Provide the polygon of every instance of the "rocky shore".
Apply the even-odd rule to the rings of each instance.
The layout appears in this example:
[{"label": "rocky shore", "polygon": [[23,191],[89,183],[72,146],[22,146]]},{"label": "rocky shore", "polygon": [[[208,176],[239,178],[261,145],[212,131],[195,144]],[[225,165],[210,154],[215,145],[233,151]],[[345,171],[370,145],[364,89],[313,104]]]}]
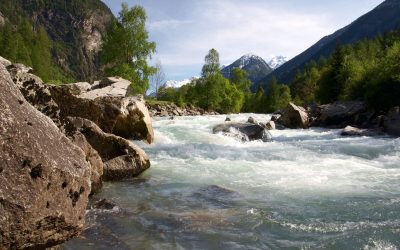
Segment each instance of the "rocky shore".
[{"label": "rocky shore", "polygon": [[150,161],[144,151],[129,140],[135,139],[152,143],[154,138],[150,115],[141,96],[127,96],[130,82],[120,78],[106,78],[92,84],[86,83],[79,83],[64,85],[45,85],[41,79],[34,74],[32,69],[21,64],[13,64],[4,58],[0,58],[0,163],[0,237],[0,249],[42,249],[57,245],[81,233],[85,223],[85,213],[88,203],[89,196],[101,190],[103,181],[114,181],[136,176],[150,167]]},{"label": "rocky shore", "polygon": [[283,127],[295,129],[306,129],[310,127],[321,127],[328,128],[343,129],[341,134],[344,136],[372,136],[381,135],[385,133],[396,137],[400,136],[400,107],[394,107],[386,113],[367,109],[367,107],[365,103],[358,101],[350,101],[348,102],[338,102],[330,104],[318,106],[314,105],[307,108],[304,108],[291,103],[283,110],[276,112],[272,120],[277,124]]},{"label": "rocky shore", "polygon": [[183,107],[179,107],[176,105],[172,103],[168,104],[167,103],[163,104],[158,104],[160,103],[154,104],[148,103],[146,105],[149,110],[151,116],[154,117],[165,117],[186,116],[190,116],[211,115],[219,115],[219,113],[214,111],[207,111],[201,108],[196,107],[190,104]]}]

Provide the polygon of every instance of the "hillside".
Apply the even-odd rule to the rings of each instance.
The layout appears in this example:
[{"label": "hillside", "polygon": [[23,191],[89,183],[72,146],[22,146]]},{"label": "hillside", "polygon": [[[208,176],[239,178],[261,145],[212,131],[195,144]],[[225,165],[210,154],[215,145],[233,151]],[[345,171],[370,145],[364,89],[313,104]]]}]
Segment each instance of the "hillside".
[{"label": "hillside", "polygon": [[10,24],[13,30],[17,30],[20,25],[25,19],[29,20],[35,32],[42,26],[45,30],[50,41],[52,63],[56,66],[66,75],[75,80],[84,81],[92,81],[101,73],[99,59],[99,52],[107,27],[112,21],[114,17],[109,8],[101,0],[72,0],[68,1],[60,0],[43,0],[39,1],[17,0],[2,0],[0,3],[0,25]]},{"label": "hillside", "polygon": [[272,72],[272,68],[260,57],[255,55],[249,54],[243,56],[231,64],[223,68],[222,67],[221,73],[228,79],[229,79],[233,69],[235,68],[239,68],[244,70],[248,73],[248,77],[249,79],[253,84],[259,81],[265,77],[270,73]]},{"label": "hillside", "polygon": [[387,0],[371,11],[358,19],[349,25],[341,29],[330,35],[323,38],[311,47],[302,53],[286,63],[277,69],[272,73],[257,83],[253,88],[254,91],[260,84],[266,89],[273,77],[276,77],[280,83],[289,84],[290,81],[294,76],[297,70],[301,70],[312,60],[318,61],[322,56],[329,57],[338,45],[351,44],[361,40],[375,37],[380,34],[390,31],[400,26],[400,0]]}]

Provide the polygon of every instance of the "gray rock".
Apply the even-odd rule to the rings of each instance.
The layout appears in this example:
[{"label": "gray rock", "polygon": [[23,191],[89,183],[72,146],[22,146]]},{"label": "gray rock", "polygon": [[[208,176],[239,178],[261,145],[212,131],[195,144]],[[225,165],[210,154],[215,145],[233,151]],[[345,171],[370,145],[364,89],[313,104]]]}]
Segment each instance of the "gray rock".
[{"label": "gray rock", "polygon": [[148,157],[143,150],[131,142],[121,137],[103,132],[97,125],[90,121],[82,118],[74,117],[68,117],[69,122],[67,126],[67,131],[70,132],[78,131],[84,135],[89,143],[99,154],[104,164],[103,179],[105,181],[114,181],[137,176],[150,167],[150,162]]},{"label": "gray rock", "polygon": [[350,126],[348,126],[342,130],[341,135],[344,136],[376,136],[384,134],[382,132],[382,131],[375,129],[362,129]]},{"label": "gray rock", "polygon": [[89,99],[93,100],[99,97],[125,97],[129,95],[129,87],[131,84],[131,82],[122,78],[116,77],[109,77],[97,82],[96,82],[92,85],[90,90],[86,92],[84,92],[80,95],[78,96],[84,99]]},{"label": "gray rock", "polygon": [[257,124],[244,123],[226,122],[226,123],[218,125],[213,128],[213,134],[221,133],[227,136],[230,136],[238,138],[243,141],[261,140],[265,142],[268,142],[272,140],[272,136],[266,129],[261,126]]},{"label": "gray rock", "polygon": [[225,122],[230,122],[232,120],[228,117],[226,117]]},{"label": "gray rock", "polygon": [[309,127],[309,120],[308,115],[306,111],[303,107],[297,106],[293,103],[289,103],[289,105],[283,111],[281,116],[277,122],[278,123],[288,128],[293,129],[297,129],[301,128],[306,129]]},{"label": "gray rock", "polygon": [[0,249],[42,249],[59,244],[77,235],[82,231],[84,224],[85,211],[91,189],[90,182],[90,167],[85,158],[84,152],[65,137],[50,119],[37,110],[26,101],[4,66],[0,63],[0,163]]},{"label": "gray rock", "polygon": [[255,118],[251,117],[248,118],[248,123],[254,124],[258,124],[258,123]]},{"label": "gray rock", "polygon": [[322,126],[328,126],[343,127],[357,123],[358,115],[359,115],[366,111],[366,107],[365,103],[358,101],[350,101],[348,102],[338,102],[331,104],[324,105],[320,107],[321,111],[321,116],[316,121]]}]

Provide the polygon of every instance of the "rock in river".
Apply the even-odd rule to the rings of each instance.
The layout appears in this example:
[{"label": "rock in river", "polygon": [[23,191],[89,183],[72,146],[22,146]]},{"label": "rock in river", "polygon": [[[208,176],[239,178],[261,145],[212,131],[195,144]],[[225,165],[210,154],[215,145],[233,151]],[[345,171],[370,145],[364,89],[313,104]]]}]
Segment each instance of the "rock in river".
[{"label": "rock in river", "polygon": [[42,249],[59,244],[79,234],[83,228],[85,212],[88,201],[88,196],[91,190],[90,181],[90,168],[83,151],[72,143],[56,126],[51,120],[28,103],[12,80],[5,67],[0,63],[0,220],[0,249]]},{"label": "rock in river", "polygon": [[68,117],[69,122],[66,127],[67,133],[75,132],[77,131],[83,134],[91,146],[98,152],[104,163],[103,180],[107,181],[118,180],[125,178],[137,176],[150,167],[150,162],[148,157],[143,150],[131,142],[121,137],[105,133],[94,123],[86,119],[75,117]]},{"label": "rock in river", "polygon": [[283,111],[281,116],[278,120],[277,123],[282,125],[288,128],[295,129],[304,128],[302,129],[307,129],[309,126],[309,120],[308,115],[306,111],[303,107],[297,106],[293,103],[289,103],[289,105]]},{"label": "rock in river", "polygon": [[272,137],[270,133],[263,127],[257,124],[247,123],[226,122],[223,124],[218,125],[213,128],[213,134],[219,133],[223,133],[224,135],[238,138],[243,141],[248,141],[261,140],[265,142],[271,141]]}]

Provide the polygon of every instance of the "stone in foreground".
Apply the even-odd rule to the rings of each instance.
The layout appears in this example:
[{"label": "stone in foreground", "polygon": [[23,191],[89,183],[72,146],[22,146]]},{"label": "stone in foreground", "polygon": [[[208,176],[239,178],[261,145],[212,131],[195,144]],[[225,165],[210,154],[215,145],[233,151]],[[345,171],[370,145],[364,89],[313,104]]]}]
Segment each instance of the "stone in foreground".
[{"label": "stone in foreground", "polygon": [[150,162],[148,157],[143,150],[131,142],[121,137],[105,133],[94,123],[86,119],[75,117],[68,117],[69,123],[66,130],[70,133],[74,131],[77,131],[83,134],[90,145],[98,152],[104,163],[103,180],[106,181],[114,181],[137,176],[150,167]]},{"label": "stone in foreground", "polygon": [[261,140],[264,142],[268,142],[272,140],[271,134],[263,127],[257,124],[245,123],[226,122],[223,124],[218,125],[213,128],[213,134],[221,133],[226,136],[234,137],[239,139],[243,141],[248,141]]},{"label": "stone in foreground", "polygon": [[42,249],[59,244],[79,234],[83,228],[84,224],[85,211],[88,201],[88,196],[91,190],[90,181],[90,169],[83,152],[61,133],[52,121],[28,103],[12,80],[4,66],[0,63],[0,186],[0,249]]}]

